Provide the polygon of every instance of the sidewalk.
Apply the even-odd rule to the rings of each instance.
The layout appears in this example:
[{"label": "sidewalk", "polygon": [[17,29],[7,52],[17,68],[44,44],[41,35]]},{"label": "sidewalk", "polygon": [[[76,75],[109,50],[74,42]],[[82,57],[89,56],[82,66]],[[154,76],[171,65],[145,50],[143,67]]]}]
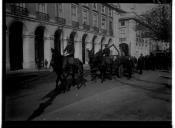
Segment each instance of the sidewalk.
[{"label": "sidewalk", "polygon": [[[51,72],[52,70],[52,68],[46,68],[48,69],[44,68],[42,69],[24,69],[12,71],[6,71],[6,75],[12,75],[16,74],[14,75],[19,74],[31,73],[35,73],[46,72]],[[88,64],[83,64],[84,71],[85,70],[90,70],[90,68]]]}]

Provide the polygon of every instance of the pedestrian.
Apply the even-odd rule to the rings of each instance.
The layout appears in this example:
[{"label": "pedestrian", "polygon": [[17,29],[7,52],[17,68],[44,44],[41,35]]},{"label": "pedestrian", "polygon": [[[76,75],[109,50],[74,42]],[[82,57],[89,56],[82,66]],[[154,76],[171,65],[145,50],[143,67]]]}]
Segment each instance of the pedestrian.
[{"label": "pedestrian", "polygon": [[139,74],[140,74],[144,73],[142,72],[144,60],[143,61],[143,56],[142,53],[138,59],[138,66]]},{"label": "pedestrian", "polygon": [[128,78],[129,80],[132,76],[132,70],[134,63],[133,65],[133,61],[130,56],[128,56],[127,61],[126,67],[127,65]]}]

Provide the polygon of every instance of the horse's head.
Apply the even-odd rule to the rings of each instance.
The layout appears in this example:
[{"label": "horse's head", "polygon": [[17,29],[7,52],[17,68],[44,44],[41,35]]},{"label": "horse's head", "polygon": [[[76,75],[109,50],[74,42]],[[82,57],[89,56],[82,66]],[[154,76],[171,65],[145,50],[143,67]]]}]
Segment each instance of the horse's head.
[{"label": "horse's head", "polygon": [[53,48],[51,48],[52,57],[51,62],[52,67],[54,65],[60,65],[60,62],[62,62],[62,57],[61,53],[57,50]]}]

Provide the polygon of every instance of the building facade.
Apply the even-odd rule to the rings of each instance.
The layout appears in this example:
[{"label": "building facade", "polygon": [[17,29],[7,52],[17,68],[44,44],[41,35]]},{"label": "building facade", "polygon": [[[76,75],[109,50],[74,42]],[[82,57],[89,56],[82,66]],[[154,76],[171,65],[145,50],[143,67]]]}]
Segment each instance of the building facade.
[{"label": "building facade", "polygon": [[[135,17],[134,15],[127,13],[129,14],[122,15],[119,20],[119,42],[120,48],[121,50],[124,46],[125,49],[123,54],[125,54],[133,56],[137,58],[142,54],[145,56],[150,54],[150,46],[152,41],[146,34],[144,30],[143,32],[144,27]],[[122,49],[121,51],[123,51]]]},{"label": "building facade", "polygon": [[[51,59],[51,48],[56,48],[62,55],[67,43],[67,41],[70,40],[74,43],[75,52],[73,57],[78,58],[85,64],[87,64],[89,60],[88,59],[87,49],[92,49],[96,52],[99,50],[104,48],[104,44],[113,44],[117,46],[118,38],[118,22],[119,14],[121,11],[117,5],[110,4],[96,3],[16,3],[14,4],[10,3],[6,3],[6,65],[6,69],[9,71],[13,70],[28,69],[36,69],[39,67],[48,67]],[[47,60],[48,65],[44,65]],[[115,54],[115,50],[111,53]]]}]

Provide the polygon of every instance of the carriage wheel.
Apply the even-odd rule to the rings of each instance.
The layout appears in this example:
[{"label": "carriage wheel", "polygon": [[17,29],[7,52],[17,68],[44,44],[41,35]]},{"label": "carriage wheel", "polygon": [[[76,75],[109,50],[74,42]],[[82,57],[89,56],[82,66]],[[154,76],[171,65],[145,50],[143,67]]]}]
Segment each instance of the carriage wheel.
[{"label": "carriage wheel", "polygon": [[124,69],[123,70],[123,65],[120,65],[118,69],[118,76],[120,79],[123,75]]}]

